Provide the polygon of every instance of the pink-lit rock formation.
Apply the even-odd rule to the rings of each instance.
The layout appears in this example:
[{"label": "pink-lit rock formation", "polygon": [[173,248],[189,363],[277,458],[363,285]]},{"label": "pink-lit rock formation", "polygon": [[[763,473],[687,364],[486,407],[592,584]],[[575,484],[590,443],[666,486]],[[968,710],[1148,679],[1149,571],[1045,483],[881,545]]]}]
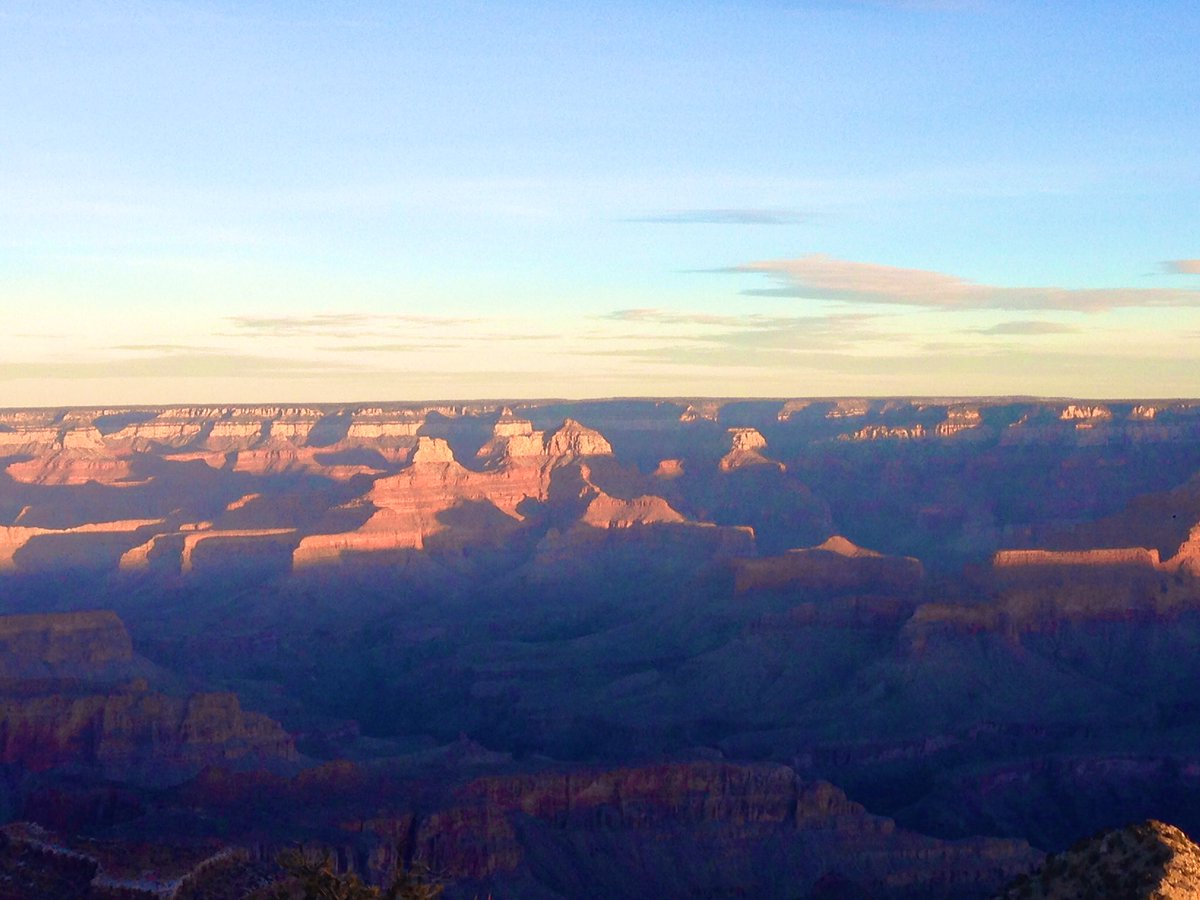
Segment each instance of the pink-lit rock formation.
[{"label": "pink-lit rock formation", "polygon": [[949,437],[979,428],[982,423],[982,416],[979,408],[969,407],[951,407],[947,412],[947,419],[936,426],[935,433],[938,437]]},{"label": "pink-lit rock formation", "polygon": [[922,424],[917,423],[907,426],[877,424],[865,426],[850,434],[840,436],[842,440],[859,441],[892,440],[906,440],[919,439],[926,436],[926,430]]},{"label": "pink-lit rock formation", "polygon": [[761,452],[767,445],[766,438],[755,428],[729,428],[728,432],[730,439],[730,449],[720,461],[720,469],[727,472],[740,468],[763,465],[771,466],[781,470],[784,468],[783,464],[768,458]]},{"label": "pink-lit rock formation", "polygon": [[1112,418],[1112,413],[1105,405],[1069,404],[1060,411],[1059,418],[1064,421],[1097,421],[1108,420]]},{"label": "pink-lit rock formation", "polygon": [[378,479],[366,499],[378,510],[359,530],[344,533],[308,535],[300,541],[293,558],[295,567],[338,560],[346,553],[362,553],[425,548],[430,538],[449,529],[444,517],[453,516],[455,530],[489,542],[520,525],[524,518],[518,507],[526,501],[544,502],[548,499],[552,473],[558,468],[584,458],[612,453],[611,447],[601,434],[570,419],[549,436],[527,428],[526,423],[501,420],[492,439],[482,450],[491,463],[483,472],[470,470],[459,464],[445,439],[420,436],[408,466],[395,475]]},{"label": "pink-lit rock formation", "polygon": [[654,477],[667,480],[678,478],[684,474],[685,470],[683,460],[672,458],[661,460],[653,473]]},{"label": "pink-lit rock formation", "polygon": [[134,481],[130,460],[90,449],[84,450],[63,449],[40,455],[24,461],[11,463],[5,470],[14,480],[25,484],[46,485],[81,485],[90,482],[114,485],[128,484]]},{"label": "pink-lit rock formation", "polygon": [[923,567],[919,561],[910,557],[890,557],[858,546],[843,537],[835,535],[816,547],[792,550],[782,555],[735,560],[735,591],[741,593],[766,590],[782,591],[866,589],[911,592],[923,578]]}]

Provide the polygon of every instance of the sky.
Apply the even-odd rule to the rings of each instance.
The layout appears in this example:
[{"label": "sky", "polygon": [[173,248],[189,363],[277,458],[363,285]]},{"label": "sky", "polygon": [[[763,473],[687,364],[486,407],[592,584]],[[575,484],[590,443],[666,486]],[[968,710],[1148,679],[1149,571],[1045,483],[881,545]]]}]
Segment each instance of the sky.
[{"label": "sky", "polygon": [[516,0],[349,2],[72,2],[0,0],[0,406],[635,396],[1027,395],[1114,398],[1200,396],[1200,15],[1193,1],[847,0],[520,2]]}]

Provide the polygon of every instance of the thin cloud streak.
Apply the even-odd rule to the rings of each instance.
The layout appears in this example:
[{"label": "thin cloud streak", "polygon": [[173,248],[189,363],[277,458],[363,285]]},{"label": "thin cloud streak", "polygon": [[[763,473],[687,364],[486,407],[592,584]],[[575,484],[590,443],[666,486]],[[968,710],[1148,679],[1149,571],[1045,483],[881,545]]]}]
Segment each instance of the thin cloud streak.
[{"label": "thin cloud streak", "polygon": [[352,313],[328,313],[303,316],[268,317],[264,316],[237,316],[225,318],[236,329],[235,336],[292,337],[300,336],[351,337],[376,336],[406,326],[431,327],[462,326],[484,321],[480,319],[402,314],[387,315]]},{"label": "thin cloud streak", "polygon": [[1170,273],[1175,274],[1183,274],[1200,275],[1200,259],[1179,259],[1177,260],[1170,260],[1163,263],[1163,267]]},{"label": "thin cloud streak", "polygon": [[62,380],[204,378],[239,377],[249,374],[267,377],[284,376],[324,375],[355,371],[344,364],[307,360],[295,360],[247,354],[229,353],[182,352],[131,359],[112,359],[88,361],[54,362],[11,362],[0,364],[0,381],[27,379]]},{"label": "thin cloud streak", "polygon": [[816,254],[793,259],[752,262],[724,270],[732,273],[765,275],[783,283],[778,287],[745,291],[754,296],[789,297],[860,304],[913,306],[948,311],[985,310],[1063,310],[1081,312],[1097,312],[1120,308],[1200,306],[1200,289],[1130,288],[1079,289],[1056,287],[1006,287],[982,284],[940,272],[849,261]]},{"label": "thin cloud streak", "polygon": [[812,215],[790,209],[749,208],[718,208],[714,209],[694,209],[663,212],[628,218],[622,221],[633,223],[676,225],[767,225],[772,226],[796,224],[812,220]]},{"label": "thin cloud streak", "polygon": [[974,329],[969,333],[987,335],[1017,335],[1028,336],[1078,333],[1082,330],[1077,327],[1062,323],[1038,321],[1016,321],[997,324],[988,328]]},{"label": "thin cloud streak", "polygon": [[816,327],[825,323],[841,323],[856,322],[876,318],[877,314],[858,314],[827,316],[768,316],[760,314],[733,315],[675,312],[658,308],[632,308],[613,311],[600,317],[614,321],[674,325],[729,327],[755,330],[806,327]]}]

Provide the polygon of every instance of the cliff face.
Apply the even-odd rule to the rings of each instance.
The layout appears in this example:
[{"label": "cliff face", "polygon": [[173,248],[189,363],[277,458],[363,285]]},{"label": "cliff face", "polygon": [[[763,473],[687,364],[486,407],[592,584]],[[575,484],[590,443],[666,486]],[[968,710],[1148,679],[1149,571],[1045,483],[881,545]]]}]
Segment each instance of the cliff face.
[{"label": "cliff face", "polygon": [[156,780],[184,777],[206,764],[244,759],[294,759],[295,751],[290,737],[272,719],[242,710],[237,697],[229,693],[202,693],[178,698],[151,691],[142,675],[151,669],[133,655],[130,638],[118,616],[105,610],[93,612],[0,616],[0,763],[35,772],[65,767],[89,769],[109,776]]},{"label": "cliff face", "polygon": [[103,672],[115,664],[126,664],[133,661],[132,643],[124,625],[114,613],[107,610],[46,615],[41,614],[0,616],[0,672],[5,677],[36,677],[67,672],[88,671]]},{"label": "cliff face", "polygon": [[[458,804],[432,813],[410,826],[404,853],[456,878],[451,895],[464,897],[483,889],[501,896],[525,894],[534,887],[563,896],[686,897],[699,891],[763,897],[803,897],[834,873],[859,889],[886,896],[906,890],[929,891],[954,884],[960,895],[987,894],[1013,873],[1027,870],[1040,856],[1019,841],[983,840],[951,843],[904,832],[889,820],[871,815],[828,783],[800,781],[792,770],[782,766],[688,763],[613,770],[483,778],[457,791]],[[365,832],[396,833],[385,822],[363,823]]]},{"label": "cliff face", "polygon": [[151,692],[135,682],[115,692],[0,696],[0,761],[35,772],[67,766],[94,769],[113,777],[152,781],[179,780],[208,764],[248,759],[259,761],[294,758],[295,751],[290,738],[275,721],[259,714],[244,712],[234,694],[198,694],[182,699]]}]

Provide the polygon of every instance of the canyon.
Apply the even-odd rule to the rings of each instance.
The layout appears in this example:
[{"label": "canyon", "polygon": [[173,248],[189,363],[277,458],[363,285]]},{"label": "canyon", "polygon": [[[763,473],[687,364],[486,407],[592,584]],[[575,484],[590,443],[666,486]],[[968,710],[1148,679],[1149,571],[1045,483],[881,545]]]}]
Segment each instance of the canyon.
[{"label": "canyon", "polygon": [[1088,835],[1150,819],[1200,834],[1200,401],[956,398],[714,399],[710,398],[0,410],[0,837],[0,877],[12,884],[68,883],[135,896],[250,896],[277,876],[276,853],[297,843],[334,852],[338,867],[382,884],[404,866],[430,866],[450,897],[990,897]]}]

